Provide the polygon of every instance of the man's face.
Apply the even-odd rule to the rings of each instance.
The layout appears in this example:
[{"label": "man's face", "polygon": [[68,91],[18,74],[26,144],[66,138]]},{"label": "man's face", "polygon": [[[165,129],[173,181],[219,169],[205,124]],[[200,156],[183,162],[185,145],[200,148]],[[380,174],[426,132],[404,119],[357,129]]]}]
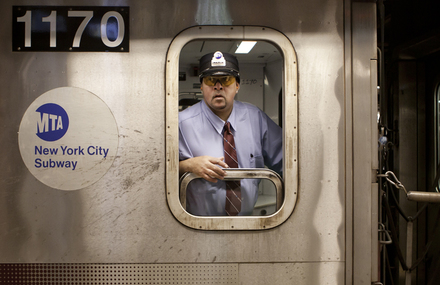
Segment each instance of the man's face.
[{"label": "man's face", "polygon": [[202,81],[201,89],[204,97],[205,102],[215,114],[224,120],[228,117],[231,112],[233,107],[233,103],[235,96],[239,89],[239,84],[236,82],[235,77],[230,76],[228,79],[224,76],[208,76],[210,77],[205,77]]}]

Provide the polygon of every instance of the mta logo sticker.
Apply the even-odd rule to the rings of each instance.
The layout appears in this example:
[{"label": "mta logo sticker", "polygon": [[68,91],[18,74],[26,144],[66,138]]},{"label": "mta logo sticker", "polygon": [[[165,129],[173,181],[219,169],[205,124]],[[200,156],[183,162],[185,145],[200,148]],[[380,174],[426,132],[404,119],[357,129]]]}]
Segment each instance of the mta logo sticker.
[{"label": "mta logo sticker", "polygon": [[226,66],[226,61],[223,55],[220,51],[216,51],[218,52],[215,52],[212,59],[211,60],[211,65],[212,67],[217,66]]},{"label": "mta logo sticker", "polygon": [[18,133],[18,140],[21,157],[27,168],[34,177],[44,184],[55,189],[68,191],[82,189],[91,185],[103,177],[112,165],[117,153],[119,136],[116,121],[110,109],[100,97],[84,89],[73,87],[61,87],[47,91],[35,99],[26,110],[21,121]]},{"label": "mta logo sticker", "polygon": [[45,141],[56,141],[62,138],[66,133],[68,129],[69,125],[69,118],[65,110],[60,106],[56,104],[52,103],[48,103],[39,107],[36,111],[40,113],[38,117],[36,126],[37,130],[36,135],[41,139]]}]

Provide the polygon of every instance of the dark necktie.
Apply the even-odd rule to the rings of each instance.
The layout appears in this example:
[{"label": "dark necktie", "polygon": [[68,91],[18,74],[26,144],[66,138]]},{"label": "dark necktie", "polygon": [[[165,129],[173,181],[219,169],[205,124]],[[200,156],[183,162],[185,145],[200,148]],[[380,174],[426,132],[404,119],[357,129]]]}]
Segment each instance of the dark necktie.
[{"label": "dark necktie", "polygon": [[[240,212],[241,208],[241,197],[240,180],[235,180],[231,181],[226,181],[226,193],[225,210],[229,216],[236,216]],[[230,129],[230,124],[231,123],[227,122],[224,127],[223,141],[225,162],[230,168],[238,168],[238,163],[237,156],[234,139]]]}]

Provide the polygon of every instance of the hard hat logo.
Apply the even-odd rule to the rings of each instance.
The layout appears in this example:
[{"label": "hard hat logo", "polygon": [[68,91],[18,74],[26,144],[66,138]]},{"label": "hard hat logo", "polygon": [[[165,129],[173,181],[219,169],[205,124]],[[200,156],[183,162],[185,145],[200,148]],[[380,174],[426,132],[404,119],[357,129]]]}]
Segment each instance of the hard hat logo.
[{"label": "hard hat logo", "polygon": [[220,51],[216,51],[213,56],[211,61],[211,65],[212,67],[217,66],[226,66],[226,61],[223,55]]},{"label": "hard hat logo", "polygon": [[200,59],[199,68],[200,72],[199,76],[200,78],[200,82],[202,82],[202,79],[207,76],[228,76],[233,75],[236,79],[237,83],[240,83],[239,66],[237,58],[233,55],[228,53],[223,53],[219,51],[206,54]]}]

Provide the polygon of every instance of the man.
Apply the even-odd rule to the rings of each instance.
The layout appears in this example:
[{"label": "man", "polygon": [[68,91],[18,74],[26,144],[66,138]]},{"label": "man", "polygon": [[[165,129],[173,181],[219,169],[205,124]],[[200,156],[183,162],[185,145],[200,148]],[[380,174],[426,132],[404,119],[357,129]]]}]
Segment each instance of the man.
[{"label": "man", "polygon": [[239,65],[236,56],[218,51],[203,56],[200,61],[200,77],[203,100],[179,114],[179,173],[191,172],[202,178],[193,180],[187,188],[187,211],[192,214],[201,216],[230,215],[251,215],[258,196],[258,189],[259,179],[244,179],[232,186],[231,182],[223,181],[226,173],[223,168],[235,167],[244,168],[264,168],[265,165],[279,173],[282,171],[282,130],[266,114],[256,107],[250,104],[233,100],[240,89]]}]

